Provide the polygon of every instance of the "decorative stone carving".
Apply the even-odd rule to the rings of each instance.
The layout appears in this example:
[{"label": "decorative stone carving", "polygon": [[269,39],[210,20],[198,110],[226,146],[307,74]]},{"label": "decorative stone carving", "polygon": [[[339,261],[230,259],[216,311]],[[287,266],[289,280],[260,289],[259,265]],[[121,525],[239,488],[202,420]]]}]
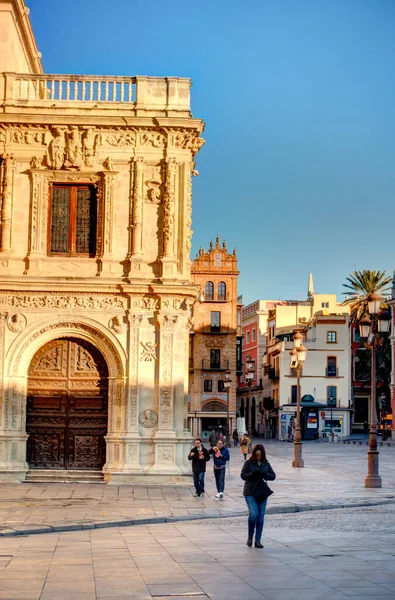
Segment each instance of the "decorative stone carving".
[{"label": "decorative stone carving", "polygon": [[61,128],[54,128],[53,133],[53,138],[49,145],[48,158],[49,166],[57,170],[61,169],[63,166],[65,158],[66,147],[65,136],[65,130]]},{"label": "decorative stone carving", "polygon": [[126,331],[127,327],[127,324],[125,318],[121,316],[115,315],[109,322],[109,326],[114,332],[118,334],[122,334]]},{"label": "decorative stone carving", "polygon": [[9,317],[7,325],[10,330],[15,333],[19,333],[20,332],[26,327],[27,321],[25,316],[19,313],[16,313]]},{"label": "decorative stone carving", "polygon": [[142,134],[141,143],[144,146],[150,146],[156,148],[164,148],[166,140],[165,136],[163,134],[156,132],[146,132]]},{"label": "decorative stone carving", "polygon": [[96,134],[94,128],[87,128],[83,135],[82,142],[82,147],[84,160],[86,167],[93,167],[94,162],[97,157],[100,145],[100,135]]},{"label": "decorative stone carving", "polygon": [[161,328],[166,329],[170,329],[170,330],[174,329],[175,326],[178,321],[178,315],[168,315],[164,314],[166,315],[159,315],[158,318]]},{"label": "decorative stone carving", "polygon": [[224,340],[220,337],[216,336],[218,337],[210,337],[210,338],[206,340],[206,347],[209,348],[215,349],[218,348],[223,348],[224,346]]},{"label": "decorative stone carving", "polygon": [[133,444],[129,444],[128,447],[128,453],[127,451],[128,457],[128,462],[135,463],[133,462],[137,462],[138,450],[138,449],[137,445]]},{"label": "decorative stone carving", "polygon": [[104,161],[103,165],[104,169],[110,171],[114,171],[114,167],[112,158],[110,157],[109,157]]},{"label": "decorative stone carving", "polygon": [[33,156],[30,162],[30,168],[33,169],[40,169],[41,167],[41,158],[40,160],[37,156]]},{"label": "decorative stone carving", "polygon": [[173,389],[172,382],[172,367],[173,353],[172,349],[173,343],[173,333],[166,333],[161,335],[161,343],[162,347],[161,356],[161,368],[160,391],[160,426],[166,428],[171,427],[171,416],[172,394]]},{"label": "decorative stone carving", "polygon": [[155,410],[147,409],[142,411],[141,410],[139,417],[139,423],[145,428],[151,428],[155,426],[157,424],[158,420],[158,416]]},{"label": "decorative stone carving", "polygon": [[152,343],[154,342],[149,341],[145,343],[141,341],[141,344],[143,348],[141,355],[141,360],[147,362],[155,361],[157,360],[156,349],[157,344]]},{"label": "decorative stone carving", "polygon": [[185,243],[188,254],[189,255],[191,248],[192,237],[193,233],[192,228],[192,186],[191,177],[192,169],[192,165],[186,165],[185,173],[186,181],[186,187],[185,210]]},{"label": "decorative stone carving", "polygon": [[159,450],[160,460],[162,462],[173,462],[173,447],[171,446],[159,446]]},{"label": "decorative stone carving", "polygon": [[100,294],[75,296],[71,295],[59,295],[49,292],[45,295],[41,294],[27,294],[5,295],[0,295],[0,305],[15,307],[38,308],[85,309],[126,308],[127,303],[127,299],[119,296],[105,296]]},{"label": "decorative stone carving", "polygon": [[136,134],[133,130],[129,130],[126,132],[119,132],[108,134],[106,139],[107,143],[113,146],[118,147],[122,147],[129,146],[134,147],[136,143]]},{"label": "decorative stone carving", "polygon": [[129,316],[131,329],[130,334],[129,375],[129,398],[130,402],[129,411],[129,422],[132,429],[137,429],[137,415],[138,393],[138,363],[139,341],[139,331],[143,318],[143,314],[133,314]]},{"label": "decorative stone carving", "polygon": [[17,128],[11,131],[11,143],[22,144],[27,144],[29,145],[34,144],[38,144],[43,145],[45,142],[45,133],[44,131],[33,129],[30,125],[29,129]]},{"label": "decorative stone carving", "polygon": [[130,320],[130,323],[132,327],[138,327],[140,326],[143,319],[143,315],[139,314],[140,315],[133,314],[129,316]]},{"label": "decorative stone carving", "polygon": [[157,166],[149,168],[147,173],[148,177],[145,181],[145,202],[152,204],[158,204],[161,202],[162,190],[162,183],[161,166]]},{"label": "decorative stone carving", "polygon": [[93,358],[88,351],[81,346],[78,346],[77,350],[76,371],[96,371],[96,366],[95,362]]},{"label": "decorative stone carving", "polygon": [[175,180],[177,164],[174,157],[167,159],[166,164],[166,182],[163,207],[163,236],[164,240],[163,247],[163,257],[173,257],[174,255],[175,218]]},{"label": "decorative stone carving", "polygon": [[61,371],[61,350],[60,346],[56,346],[56,347],[50,350],[44,354],[39,361],[37,365],[36,370],[45,372],[50,371]]},{"label": "decorative stone carving", "polygon": [[65,166],[69,168],[73,168],[80,169],[83,164],[83,158],[82,147],[81,134],[77,126],[72,126],[70,131],[67,136],[66,158],[65,162]]},{"label": "decorative stone carving", "polygon": [[141,299],[141,308],[148,310],[154,310],[158,309],[159,303],[159,299],[150,297],[146,297]]},{"label": "decorative stone carving", "polygon": [[194,324],[194,319],[195,318],[191,317],[187,319],[186,322],[185,327],[186,325],[186,330],[189,331],[191,330]]}]

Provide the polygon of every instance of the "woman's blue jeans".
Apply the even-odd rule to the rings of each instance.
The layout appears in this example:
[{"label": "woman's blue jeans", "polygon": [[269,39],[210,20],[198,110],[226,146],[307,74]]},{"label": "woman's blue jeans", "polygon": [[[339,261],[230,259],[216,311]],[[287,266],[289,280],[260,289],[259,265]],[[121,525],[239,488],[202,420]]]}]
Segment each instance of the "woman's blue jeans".
[{"label": "woman's blue jeans", "polygon": [[252,538],[255,530],[255,540],[260,542],[261,538],[264,524],[264,520],[267,502],[267,499],[259,503],[254,496],[245,496],[245,500],[247,504],[249,510],[248,525],[248,537]]}]

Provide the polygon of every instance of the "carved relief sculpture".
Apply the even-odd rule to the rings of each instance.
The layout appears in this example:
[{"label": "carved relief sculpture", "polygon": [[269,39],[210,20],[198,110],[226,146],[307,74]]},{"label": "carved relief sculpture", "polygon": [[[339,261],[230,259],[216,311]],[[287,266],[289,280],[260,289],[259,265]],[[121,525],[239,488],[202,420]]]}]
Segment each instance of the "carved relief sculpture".
[{"label": "carved relief sculpture", "polygon": [[63,129],[59,128],[54,128],[53,133],[53,138],[49,145],[49,163],[50,167],[56,170],[60,170],[63,166],[65,158],[65,150],[66,146],[65,141],[65,134]]},{"label": "carved relief sculpture", "polygon": [[94,130],[91,128],[87,128],[83,136],[82,143],[85,166],[92,167],[97,156],[100,143],[100,136],[94,133]]},{"label": "carved relief sculpture", "polygon": [[65,165],[70,168],[75,168],[80,169],[83,164],[82,144],[81,139],[81,135],[77,126],[71,127],[71,132],[67,135],[67,139],[66,158]]},{"label": "carved relief sculpture", "polygon": [[25,316],[19,313],[16,313],[9,318],[8,323],[8,327],[12,332],[17,333],[21,332],[26,326],[27,321]]},{"label": "carved relief sculpture", "polygon": [[127,325],[124,318],[120,316],[115,316],[110,320],[109,325],[110,329],[112,329],[115,333],[119,334],[123,334],[126,331]]},{"label": "carved relief sculpture", "polygon": [[139,421],[142,426],[146,428],[151,428],[155,426],[157,424],[158,420],[158,416],[155,410],[147,409],[141,412],[139,416]]},{"label": "carved relief sculpture", "polygon": [[143,348],[141,355],[141,360],[144,361],[148,362],[155,361],[157,360],[156,349],[157,344],[155,344],[149,341],[145,343],[144,342],[140,342]]}]

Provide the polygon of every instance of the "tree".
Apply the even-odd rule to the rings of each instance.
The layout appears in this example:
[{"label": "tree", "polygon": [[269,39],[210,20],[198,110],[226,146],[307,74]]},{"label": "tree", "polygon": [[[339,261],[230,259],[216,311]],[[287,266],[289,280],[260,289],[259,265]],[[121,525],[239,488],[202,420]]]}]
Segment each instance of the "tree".
[{"label": "tree", "polygon": [[376,292],[382,299],[384,308],[386,305],[385,300],[390,289],[390,285],[392,280],[391,276],[387,276],[385,271],[376,271],[364,270],[362,271],[355,271],[346,278],[347,283],[342,285],[349,291],[343,293],[349,296],[343,303],[345,305],[350,305],[350,311],[351,321],[355,323],[368,314],[368,297],[372,292]]}]

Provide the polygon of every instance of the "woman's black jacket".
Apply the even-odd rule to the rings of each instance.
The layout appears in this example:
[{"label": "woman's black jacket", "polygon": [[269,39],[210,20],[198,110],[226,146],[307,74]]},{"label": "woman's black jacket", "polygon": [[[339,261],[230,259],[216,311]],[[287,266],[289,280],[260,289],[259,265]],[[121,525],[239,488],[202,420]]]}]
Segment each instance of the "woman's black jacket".
[{"label": "woman's black jacket", "polygon": [[247,459],[244,464],[241,473],[241,477],[245,482],[243,492],[243,496],[250,496],[254,495],[251,489],[252,483],[260,479],[264,479],[270,481],[275,480],[276,476],[270,464],[267,460],[259,466],[258,463],[254,463],[251,459]]}]

